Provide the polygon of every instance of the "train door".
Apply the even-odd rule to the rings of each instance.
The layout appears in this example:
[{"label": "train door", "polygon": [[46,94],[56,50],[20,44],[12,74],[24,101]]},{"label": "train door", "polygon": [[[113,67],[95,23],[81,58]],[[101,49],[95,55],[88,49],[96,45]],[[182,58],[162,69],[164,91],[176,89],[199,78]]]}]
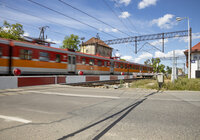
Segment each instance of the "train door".
[{"label": "train door", "polygon": [[110,61],[110,73],[113,74],[114,74],[114,62],[112,61]]},{"label": "train door", "polygon": [[76,70],[76,56],[74,55],[68,55],[68,72],[74,73]]}]

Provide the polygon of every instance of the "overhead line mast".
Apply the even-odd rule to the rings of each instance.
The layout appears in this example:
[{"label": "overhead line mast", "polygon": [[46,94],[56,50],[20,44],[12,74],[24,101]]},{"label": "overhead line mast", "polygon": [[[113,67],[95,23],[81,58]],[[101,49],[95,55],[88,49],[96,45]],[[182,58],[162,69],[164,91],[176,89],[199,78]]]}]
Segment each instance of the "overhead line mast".
[{"label": "overhead line mast", "polygon": [[[162,39],[163,41],[162,51],[164,52],[164,39],[178,37],[183,37],[188,36],[188,30],[185,30],[181,31],[177,31],[173,32],[161,33],[155,34],[145,35],[130,37],[125,38],[121,38],[117,39],[109,40],[104,41],[105,43],[109,45],[118,44],[126,43],[135,42],[135,53],[137,53],[137,42],[141,41],[154,40],[158,39]],[[191,30],[190,31],[191,33]]]}]

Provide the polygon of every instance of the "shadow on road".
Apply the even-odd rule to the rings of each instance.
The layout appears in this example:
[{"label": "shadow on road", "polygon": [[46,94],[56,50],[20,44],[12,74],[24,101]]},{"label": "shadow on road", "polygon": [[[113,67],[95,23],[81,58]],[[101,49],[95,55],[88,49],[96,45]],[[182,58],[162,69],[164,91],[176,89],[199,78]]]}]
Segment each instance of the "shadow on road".
[{"label": "shadow on road", "polygon": [[112,118],[117,115],[125,111],[127,111],[123,114],[116,120],[107,127],[92,139],[95,140],[96,140],[100,138],[105,134],[120,121],[129,114],[132,110],[145,101],[148,97],[153,95],[159,92],[157,91],[158,92],[154,92],[146,96],[144,96],[144,98],[138,101],[137,102],[130,105],[124,108],[116,113],[113,114],[101,120],[89,125],[74,132],[64,136],[63,137],[58,139],[59,140],[63,140],[76,135],[77,134],[82,132],[88,129],[105,121],[111,118]]}]

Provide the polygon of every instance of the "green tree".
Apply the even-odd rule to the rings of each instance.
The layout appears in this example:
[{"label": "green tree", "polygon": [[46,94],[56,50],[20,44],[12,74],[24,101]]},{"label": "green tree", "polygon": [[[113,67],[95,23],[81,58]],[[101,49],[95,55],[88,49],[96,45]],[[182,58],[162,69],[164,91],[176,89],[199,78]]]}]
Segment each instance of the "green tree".
[{"label": "green tree", "polygon": [[162,64],[158,66],[158,72],[159,72],[165,73],[165,65]]},{"label": "green tree", "polygon": [[173,73],[172,72],[172,68],[168,66],[166,68],[166,72],[169,74]]},{"label": "green tree", "polygon": [[76,51],[77,51],[81,50],[79,49],[80,41],[79,37],[77,35],[71,34],[70,36],[66,36],[63,41],[63,46],[62,44],[61,48],[68,49],[72,49]]},{"label": "green tree", "polygon": [[146,65],[152,66],[155,73],[156,72],[161,72],[165,73],[165,69],[164,71],[165,66],[162,64],[159,63],[161,62],[160,58],[150,58],[152,59],[148,59],[143,63]]},{"label": "green tree", "polygon": [[127,61],[124,59],[120,58],[121,61]]},{"label": "green tree", "polygon": [[18,23],[14,24],[10,24],[6,21],[4,21],[3,26],[0,27],[0,37],[3,38],[11,39],[16,40],[22,40],[22,37],[24,33],[23,27],[24,26]]}]

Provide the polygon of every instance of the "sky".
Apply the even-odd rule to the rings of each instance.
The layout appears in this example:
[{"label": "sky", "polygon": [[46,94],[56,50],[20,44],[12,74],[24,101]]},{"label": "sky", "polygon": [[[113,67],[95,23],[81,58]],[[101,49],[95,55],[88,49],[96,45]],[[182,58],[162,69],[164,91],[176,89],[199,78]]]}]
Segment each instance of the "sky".
[{"label": "sky", "polygon": [[[200,4],[200,0],[0,0],[0,25],[2,26],[4,19],[10,23],[19,23],[23,25],[24,33],[25,36],[38,37],[40,32],[39,27],[48,26],[45,32],[47,36],[47,40],[57,43],[52,47],[58,47],[62,45],[62,42],[65,36],[72,34],[78,35],[80,37],[84,37],[86,41],[93,37],[96,37],[98,32],[100,39],[104,41],[107,40],[132,36],[152,34],[185,30],[187,30],[188,26],[187,19],[177,22],[175,17],[189,17],[190,25],[192,29],[192,45],[197,44],[200,40],[200,30],[199,25],[200,21],[198,9]],[[162,48],[161,40],[155,40],[146,42],[138,42],[139,53],[135,54],[134,42],[130,43],[111,45],[113,49],[113,56],[118,56],[131,62],[142,63],[146,60],[153,57],[172,57],[172,51],[175,50],[177,56],[181,58],[178,62],[178,66],[182,68],[185,62],[184,53],[182,52],[188,48],[187,38],[179,38],[165,39],[165,52],[163,53],[158,50]],[[169,66],[172,66],[172,60],[161,59],[162,63]],[[88,14],[85,14],[69,6],[70,5]],[[98,20],[102,21],[107,24],[104,24]],[[89,17],[91,16],[96,18],[96,19]],[[37,5],[33,2],[39,3]]]}]

